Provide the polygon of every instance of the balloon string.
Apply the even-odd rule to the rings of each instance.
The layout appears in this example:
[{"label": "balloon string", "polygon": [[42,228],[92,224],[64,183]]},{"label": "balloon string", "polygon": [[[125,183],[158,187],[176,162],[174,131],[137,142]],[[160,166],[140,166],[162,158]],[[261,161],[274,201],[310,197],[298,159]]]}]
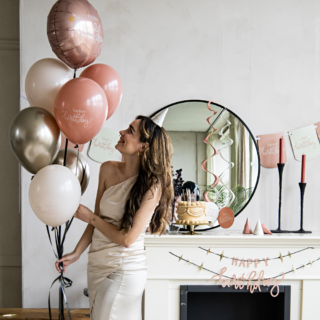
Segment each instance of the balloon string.
[{"label": "balloon string", "polygon": [[[50,295],[51,289],[54,283],[59,280],[59,285],[60,297],[62,300],[59,300],[59,319],[64,319],[63,310],[64,306],[63,305],[63,299],[64,300],[68,313],[70,320],[71,320],[71,316],[66,296],[64,289],[72,285],[72,281],[69,279],[63,276],[63,262],[59,263],[60,272],[61,272],[60,276],[55,279],[52,284],[49,291],[48,302],[49,316],[50,320],[52,319],[51,310]],[[47,225],[47,231],[50,242],[54,253],[57,258],[60,259],[62,258],[64,249],[64,243],[66,235],[73,221],[73,216],[72,219],[67,221],[65,224],[65,227],[62,239],[61,238],[61,226],[53,228],[55,232],[55,239],[57,254],[53,248],[49,229]],[[64,157],[64,161],[63,166],[66,166],[67,155],[68,143],[68,138],[66,138],[65,147]],[[77,171],[79,155],[79,147],[78,149],[77,163],[76,170],[76,174],[77,176]],[[75,69],[73,78],[76,78],[76,69]]]},{"label": "balloon string", "polygon": [[[84,166],[82,179],[80,185],[81,183],[81,187],[84,180],[86,172],[86,169],[88,161],[88,155],[86,152],[86,159],[85,157],[86,162]],[[89,145],[90,146],[92,142],[92,141],[91,139]],[[82,162],[82,166],[83,168],[83,164]]]},{"label": "balloon string", "polygon": [[[59,280],[59,289],[61,301],[59,301],[59,319],[64,319],[63,310],[63,299],[70,319],[71,320],[71,315],[70,311],[65,292],[65,288],[71,287],[73,281],[63,276],[63,262],[59,262],[59,267],[61,272],[59,276],[53,281],[49,290],[48,301],[49,316],[50,320],[52,320],[51,308],[50,295],[51,289],[55,282]],[[61,259],[63,255],[64,247],[63,247],[65,239],[66,234],[68,231],[71,223],[66,222],[66,226],[62,240],[61,239],[61,226],[53,228],[55,236],[56,252],[54,250],[52,244],[49,227],[47,225],[47,231],[49,239],[54,253],[57,259]]]},{"label": "balloon string", "polygon": [[[209,134],[203,141],[205,143],[209,145],[210,145],[213,150],[213,154],[203,161],[201,164],[202,169],[206,172],[209,173],[214,176],[215,180],[214,181],[210,186],[210,188],[214,188],[219,182],[219,177],[215,174],[207,169],[206,164],[209,159],[217,155],[218,153],[217,149],[209,142],[209,138],[213,133],[217,131],[217,129],[213,127],[213,126],[210,122],[210,118],[211,118],[217,114],[218,112],[210,108],[210,104],[211,102],[214,103],[213,101],[209,101],[207,105],[208,110],[213,112],[213,115],[212,115],[206,119],[206,121],[209,125],[212,130]],[[208,192],[210,191],[205,191],[203,194],[203,196],[206,202],[212,202],[208,197]]]},{"label": "balloon string", "polygon": [[67,150],[68,146],[68,138],[66,138],[65,148],[64,157],[64,162],[63,166],[66,166]]},{"label": "balloon string", "polygon": [[77,175],[78,164],[79,158],[79,149],[78,147],[77,157],[76,170],[76,177]]}]

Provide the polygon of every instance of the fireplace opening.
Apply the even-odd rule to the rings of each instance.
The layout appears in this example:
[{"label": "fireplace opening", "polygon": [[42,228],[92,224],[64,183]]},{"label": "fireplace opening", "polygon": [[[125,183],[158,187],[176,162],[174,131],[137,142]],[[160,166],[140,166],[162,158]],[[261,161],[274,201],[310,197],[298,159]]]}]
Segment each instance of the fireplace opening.
[{"label": "fireplace opening", "polygon": [[270,294],[271,287],[261,287],[261,292],[257,291],[252,293],[244,287],[242,290],[231,287],[222,287],[218,285],[187,285],[185,286],[180,286],[180,320],[258,320],[290,320],[290,298],[291,290],[290,286],[279,286],[279,295],[273,298]]}]

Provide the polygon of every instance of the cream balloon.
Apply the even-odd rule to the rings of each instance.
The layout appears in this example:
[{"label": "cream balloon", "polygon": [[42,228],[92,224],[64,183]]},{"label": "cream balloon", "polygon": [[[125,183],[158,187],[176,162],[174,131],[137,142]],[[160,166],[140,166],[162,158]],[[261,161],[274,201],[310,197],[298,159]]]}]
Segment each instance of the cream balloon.
[{"label": "cream balloon", "polygon": [[71,219],[79,206],[81,195],[81,189],[80,184],[77,178],[71,170],[61,165],[50,165],[40,170],[34,177],[31,182],[29,189],[29,199],[31,207],[38,218],[44,223],[52,227],[59,226]]},{"label": "cream balloon", "polygon": [[57,94],[61,87],[68,81],[73,78],[72,72],[64,63],[59,60],[51,58],[46,58],[38,61],[32,65],[27,74],[25,82],[25,90],[27,98],[31,106],[37,106],[43,108],[47,110],[54,116],[54,102]]}]

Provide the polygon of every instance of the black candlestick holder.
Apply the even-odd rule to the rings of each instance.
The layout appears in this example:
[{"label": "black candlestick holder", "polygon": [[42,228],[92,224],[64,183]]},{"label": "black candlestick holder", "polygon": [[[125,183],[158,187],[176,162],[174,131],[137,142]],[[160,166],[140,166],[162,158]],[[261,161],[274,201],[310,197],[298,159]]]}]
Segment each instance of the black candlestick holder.
[{"label": "black candlestick holder", "polygon": [[279,201],[278,218],[278,228],[275,230],[271,230],[272,233],[289,233],[292,231],[282,230],[281,227],[281,209],[282,191],[282,180],[283,172],[285,164],[283,163],[278,163],[277,166],[278,166],[279,178]]},{"label": "black candlestick holder", "polygon": [[305,231],[303,228],[303,215],[304,201],[304,197],[306,185],[306,183],[301,183],[300,181],[299,185],[300,189],[300,229],[296,231],[291,231],[294,233],[313,233],[310,231]]}]

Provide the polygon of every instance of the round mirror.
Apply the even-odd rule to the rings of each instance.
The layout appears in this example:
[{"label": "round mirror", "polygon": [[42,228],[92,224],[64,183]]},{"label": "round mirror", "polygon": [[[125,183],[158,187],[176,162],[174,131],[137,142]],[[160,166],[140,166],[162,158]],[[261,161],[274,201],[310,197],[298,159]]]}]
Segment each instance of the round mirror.
[{"label": "round mirror", "polygon": [[[181,176],[185,183],[196,184],[199,188],[197,201],[209,201],[215,204],[218,212],[223,207],[231,207],[236,217],[247,205],[253,196],[258,184],[260,173],[260,161],[257,144],[251,132],[244,122],[238,116],[228,109],[215,103],[201,100],[187,100],[171,104],[154,113],[151,118],[159,117],[160,112],[164,118],[163,125],[171,139],[173,147],[173,154],[172,165],[174,174],[181,169]],[[195,227],[203,231],[219,227],[216,217],[209,228],[205,226]],[[218,183],[215,187],[216,177],[220,178]],[[200,165],[207,159],[205,165]]]}]

